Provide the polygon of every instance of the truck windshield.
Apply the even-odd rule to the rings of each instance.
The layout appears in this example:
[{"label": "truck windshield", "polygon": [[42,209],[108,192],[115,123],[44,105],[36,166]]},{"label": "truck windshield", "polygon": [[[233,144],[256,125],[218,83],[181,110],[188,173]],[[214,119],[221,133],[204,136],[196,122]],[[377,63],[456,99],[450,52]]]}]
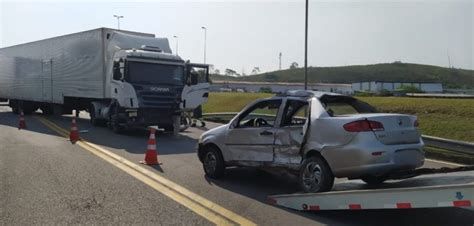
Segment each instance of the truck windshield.
[{"label": "truck windshield", "polygon": [[137,83],[162,84],[167,84],[180,85],[184,83],[184,66],[152,63],[136,62],[128,62],[128,69],[126,79],[128,82]]}]

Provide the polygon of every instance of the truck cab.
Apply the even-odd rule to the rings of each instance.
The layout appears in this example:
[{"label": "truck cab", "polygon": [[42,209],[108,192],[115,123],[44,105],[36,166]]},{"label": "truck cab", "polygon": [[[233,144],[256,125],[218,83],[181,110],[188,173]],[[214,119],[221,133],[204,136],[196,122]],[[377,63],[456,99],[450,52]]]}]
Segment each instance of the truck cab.
[{"label": "truck cab", "polygon": [[[109,126],[116,132],[120,132],[125,129],[133,127],[139,127],[155,125],[159,128],[177,133],[179,129],[180,117],[185,100],[183,100],[182,94],[185,87],[192,90],[199,82],[197,77],[190,74],[192,70],[187,66],[188,64],[178,56],[170,53],[163,52],[159,47],[149,46],[143,46],[139,49],[120,50],[115,53],[111,70],[111,88],[110,90],[112,99],[110,103],[96,102],[92,104],[94,108],[91,112],[91,120],[94,125],[101,121],[107,121]],[[204,79],[208,79],[207,71]]]}]

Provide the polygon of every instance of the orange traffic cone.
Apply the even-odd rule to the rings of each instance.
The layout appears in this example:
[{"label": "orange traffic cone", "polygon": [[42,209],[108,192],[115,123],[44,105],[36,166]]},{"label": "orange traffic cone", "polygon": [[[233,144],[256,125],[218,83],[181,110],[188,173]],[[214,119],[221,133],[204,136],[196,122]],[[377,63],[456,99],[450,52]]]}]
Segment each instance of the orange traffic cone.
[{"label": "orange traffic cone", "polygon": [[158,165],[160,164],[158,160],[156,148],[156,141],[155,134],[156,130],[152,128],[150,130],[150,134],[147,147],[147,151],[146,152],[144,161],[140,161],[140,163],[148,165]]},{"label": "orange traffic cone", "polygon": [[76,123],[76,119],[74,116],[72,119],[71,130],[69,135],[69,139],[72,144],[75,144],[79,139],[79,135],[78,128]]},{"label": "orange traffic cone", "polygon": [[26,129],[26,124],[23,111],[21,111],[20,116],[18,128],[19,130],[24,129]]}]

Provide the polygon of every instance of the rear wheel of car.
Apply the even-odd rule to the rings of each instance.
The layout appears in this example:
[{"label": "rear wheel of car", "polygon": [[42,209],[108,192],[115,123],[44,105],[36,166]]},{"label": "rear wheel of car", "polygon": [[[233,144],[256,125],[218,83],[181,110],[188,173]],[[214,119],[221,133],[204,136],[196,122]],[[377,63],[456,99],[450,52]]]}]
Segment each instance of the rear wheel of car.
[{"label": "rear wheel of car", "polygon": [[225,165],[224,160],[221,153],[220,152],[216,147],[212,146],[206,146],[203,151],[202,158],[203,168],[205,172],[205,174],[211,178],[218,179],[223,177],[225,172]]},{"label": "rear wheel of car", "polygon": [[331,170],[325,161],[320,156],[314,156],[309,158],[304,161],[301,169],[299,175],[299,185],[301,189],[305,192],[325,192],[331,190],[333,186],[334,182],[334,177]]},{"label": "rear wheel of car", "polygon": [[366,183],[370,185],[377,185],[381,184],[387,180],[388,179],[384,176],[367,176],[360,179],[362,180]]}]

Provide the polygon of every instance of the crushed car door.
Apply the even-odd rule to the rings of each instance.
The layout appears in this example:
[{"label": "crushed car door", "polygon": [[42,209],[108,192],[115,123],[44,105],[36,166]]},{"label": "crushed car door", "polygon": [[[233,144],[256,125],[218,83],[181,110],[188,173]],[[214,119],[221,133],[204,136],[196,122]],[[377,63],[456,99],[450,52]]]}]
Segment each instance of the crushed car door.
[{"label": "crushed car door", "polygon": [[273,161],[273,154],[275,131],[276,133],[275,123],[277,123],[277,116],[281,106],[282,100],[280,99],[272,99],[258,102],[251,107],[237,118],[232,128],[228,132],[226,140],[226,145],[232,156],[232,160],[243,161]]},{"label": "crushed car door", "polygon": [[301,146],[303,142],[306,131],[309,114],[308,109],[308,102],[303,100],[291,99],[287,99],[282,115],[280,125],[276,132],[275,138],[274,161],[275,163],[288,164],[297,164],[301,163],[302,156],[300,154]]}]

